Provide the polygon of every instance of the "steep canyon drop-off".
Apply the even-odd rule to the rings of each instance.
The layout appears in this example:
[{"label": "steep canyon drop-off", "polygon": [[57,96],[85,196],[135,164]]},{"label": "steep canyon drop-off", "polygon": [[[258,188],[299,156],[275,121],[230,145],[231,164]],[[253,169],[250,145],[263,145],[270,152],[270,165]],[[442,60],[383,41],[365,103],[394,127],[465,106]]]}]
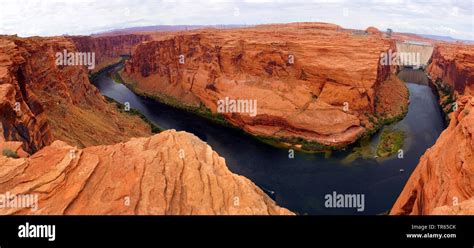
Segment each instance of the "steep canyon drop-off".
[{"label": "steep canyon drop-off", "polygon": [[299,23],[280,25],[265,25],[252,28],[223,30],[205,30],[171,33],[154,40],[140,43],[126,65],[122,76],[126,83],[137,92],[153,96],[166,101],[197,107],[205,107],[217,114],[217,101],[227,97],[231,99],[257,100],[257,116],[253,117],[245,113],[222,113],[227,121],[253,135],[275,138],[298,145],[304,140],[328,146],[339,147],[352,143],[366,132],[373,129],[379,122],[399,116],[407,109],[407,90],[404,84],[394,76],[396,67],[379,64],[380,55],[394,47],[394,43],[379,33],[357,32],[344,29],[337,25],[316,23]]},{"label": "steep canyon drop-off", "polygon": [[[257,118],[236,114],[223,114],[228,121],[252,134],[284,138],[298,137],[328,145],[336,146],[351,143],[361,134],[375,125],[368,119],[388,119],[398,116],[406,105],[406,87],[391,76],[397,68],[379,65],[378,61],[380,54],[390,49],[396,50],[391,42],[375,31],[364,33],[345,30],[335,24],[299,24],[262,26],[250,29],[216,31],[206,30],[187,32],[169,33],[139,44],[121,75],[134,90],[161,97],[172,97],[180,103],[197,106],[201,104],[215,112],[217,100],[226,96],[241,99],[257,99],[259,105]],[[452,115],[450,125],[433,147],[426,152],[392,209],[390,214],[437,214],[472,213],[473,175],[471,126],[472,86],[474,71],[472,46],[437,43],[430,64],[426,70],[433,81],[439,81],[451,88],[458,99],[458,108]],[[350,111],[343,111],[344,102],[348,103]],[[180,55],[184,55],[184,64],[179,63]],[[293,63],[288,62],[289,55],[294,57]],[[270,40],[264,37],[275,37]]]},{"label": "steep canyon drop-off", "polygon": [[[331,146],[341,146],[349,144],[384,120],[399,116],[406,109],[407,89],[393,74],[397,68],[379,65],[380,54],[394,48],[393,43],[378,32],[358,32],[327,24],[302,23],[285,25],[269,25],[239,30],[204,30],[164,34],[160,36],[134,35],[91,37],[20,38],[11,36],[0,36],[0,107],[3,134],[0,138],[0,147],[10,147],[23,158],[16,159],[0,156],[1,171],[0,192],[40,193],[40,213],[121,214],[290,214],[287,210],[279,207],[249,180],[228,171],[224,161],[211,148],[194,136],[186,133],[169,131],[147,138],[129,138],[150,136],[150,128],[139,119],[119,112],[113,104],[109,104],[89,82],[87,69],[83,67],[59,67],[54,64],[54,54],[58,51],[93,51],[97,54],[98,70],[117,61],[117,55],[133,53],[131,59],[127,61],[122,76],[130,86],[139,92],[173,99],[190,106],[203,106],[216,113],[216,100],[226,97],[241,99],[257,99],[258,115],[254,118],[241,114],[223,114],[227,121],[254,135],[275,137],[285,140],[299,138]],[[457,96],[458,108],[452,115],[450,124],[433,147],[426,152],[392,209],[390,214],[472,213],[474,169],[473,164],[472,115],[473,49],[469,46],[438,44],[426,72],[433,78],[451,86]],[[27,208],[13,212],[10,208],[3,213],[29,213]],[[179,149],[184,149],[186,160],[179,157]],[[130,206],[123,205],[124,197],[130,197]],[[180,55],[184,55],[184,64],[179,63]],[[115,178],[122,178],[126,184],[119,183]],[[452,206],[455,198],[461,204]],[[69,156],[72,149],[75,157]],[[349,108],[344,110],[345,102]]]},{"label": "steep canyon drop-off", "polygon": [[[74,52],[81,46],[71,41],[83,42],[83,46],[110,49],[114,52],[98,53],[98,61],[105,61],[117,54],[126,53],[137,40],[122,37],[102,38],[96,40],[83,37],[69,38],[20,38],[13,36],[0,36],[0,106],[2,134],[0,138],[0,148],[14,151],[20,158],[0,156],[0,193],[18,195],[39,194],[39,211],[33,212],[28,208],[2,208],[1,214],[292,214],[288,210],[278,207],[266,194],[247,179],[230,172],[221,158],[207,145],[191,134],[171,131],[147,138],[128,139],[132,137],[151,136],[150,127],[137,117],[117,111],[115,104],[108,103],[89,82],[87,69],[83,66],[56,66],[54,53],[63,51]],[[180,157],[180,151],[184,151],[185,157]]]},{"label": "steep canyon drop-off", "polygon": [[390,214],[474,214],[474,208],[474,130],[474,101],[472,87],[474,80],[474,46],[439,43],[434,50],[431,63],[427,69],[427,73],[433,81],[438,81],[452,89],[452,93],[457,97],[457,108],[450,116],[450,123],[448,127],[441,135],[434,146],[429,149],[423,156],[392,209]]}]

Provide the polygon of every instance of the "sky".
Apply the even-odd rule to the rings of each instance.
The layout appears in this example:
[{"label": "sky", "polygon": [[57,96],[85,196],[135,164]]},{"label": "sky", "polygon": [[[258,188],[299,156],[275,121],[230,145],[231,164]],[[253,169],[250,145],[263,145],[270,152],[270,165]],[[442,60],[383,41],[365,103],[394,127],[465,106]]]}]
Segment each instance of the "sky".
[{"label": "sky", "polygon": [[223,0],[49,0],[0,0],[0,34],[16,34],[23,36],[83,35],[116,29],[141,26],[164,25],[196,25],[241,24],[250,25],[268,23],[281,23],[311,21],[328,22],[338,24],[346,28],[364,29],[372,25],[382,30],[389,28],[396,32],[405,32],[446,36],[467,40],[474,40],[474,0],[351,0]]}]

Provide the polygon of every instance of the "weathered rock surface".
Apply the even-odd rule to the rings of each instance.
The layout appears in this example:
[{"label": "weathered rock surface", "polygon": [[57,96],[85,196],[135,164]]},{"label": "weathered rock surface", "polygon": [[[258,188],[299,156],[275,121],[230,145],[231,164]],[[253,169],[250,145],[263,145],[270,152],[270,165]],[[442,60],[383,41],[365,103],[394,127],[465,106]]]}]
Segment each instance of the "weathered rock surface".
[{"label": "weathered rock surface", "polygon": [[431,214],[436,215],[474,215],[474,198],[471,198],[471,199],[461,202],[453,206],[454,205],[447,205],[433,209],[433,210]]},{"label": "weathered rock surface", "polygon": [[95,68],[91,72],[96,72],[111,64],[118,61],[121,55],[130,55],[134,49],[136,45],[143,41],[149,40],[152,38],[148,35],[136,34],[123,34],[125,35],[103,36],[68,36],[67,38],[71,40],[74,44],[78,51],[83,52],[94,52],[95,54],[96,63]]},{"label": "weathered rock surface", "polygon": [[474,98],[470,96],[462,96],[458,101],[459,107],[457,111],[452,114],[450,125],[440,136],[434,146],[429,149],[421,158],[419,163],[409,179],[393,207],[390,214],[395,215],[404,215],[408,214],[417,215],[422,215],[439,213],[439,209],[434,212],[434,209],[442,206],[455,207],[461,202],[474,197]]},{"label": "weathered rock surface", "polygon": [[381,35],[382,34],[379,29],[378,29],[374,27],[368,27],[365,31],[366,33],[371,34]]},{"label": "weathered rock surface", "polygon": [[[395,45],[379,35],[358,34],[335,25],[318,23],[297,23],[281,25],[265,25],[252,28],[224,30],[205,30],[171,33],[158,40],[142,42],[137,47],[131,59],[127,62],[122,76],[136,91],[161,97],[173,99],[181,104],[196,106],[204,106],[217,113],[217,102],[226,98],[232,99],[257,100],[257,114],[254,118],[248,113],[221,113],[229,122],[254,135],[275,137],[285,139],[300,138],[332,146],[342,146],[353,142],[369,128],[373,125],[367,116],[376,116],[377,87],[386,81],[394,70],[389,66],[382,66],[379,62],[381,54]],[[401,83],[400,92],[407,92],[406,87]],[[386,96],[377,96],[382,99]]]},{"label": "weathered rock surface", "polygon": [[473,55],[473,46],[448,44],[438,44],[434,51],[431,63],[426,70],[434,81],[440,80],[445,84],[449,84],[458,96],[457,103],[459,108],[451,114],[449,127],[441,134],[434,146],[426,151],[391,210],[391,214],[397,215],[402,214],[464,214],[473,213],[472,202],[474,195],[474,108],[474,98],[471,91],[474,70]]},{"label": "weathered rock surface", "polygon": [[24,148],[29,152],[33,152],[50,143],[52,138],[48,121],[43,107],[40,103],[36,94],[29,89],[30,81],[25,74],[28,73],[19,65],[26,64],[26,58],[22,56],[20,50],[13,40],[7,39],[0,37],[0,121],[1,131],[0,140],[9,140],[22,141],[25,146]]},{"label": "weathered rock surface", "polygon": [[86,66],[68,66],[56,65],[56,52],[61,52],[65,49],[69,52],[76,52],[74,44],[67,39],[59,37],[47,38],[20,38],[13,36],[0,36],[0,124],[2,132],[0,136],[1,140],[23,142],[25,152],[32,153],[58,139],[83,147],[100,144],[111,144],[126,140],[132,137],[150,135],[150,128],[137,117],[132,117],[119,113],[113,104],[108,104],[95,87],[89,83]]},{"label": "weathered rock surface", "polygon": [[19,195],[38,195],[38,208],[35,212],[28,208],[1,208],[0,214],[142,214],[165,215],[214,214],[237,214],[272,215],[281,214],[288,215],[292,213],[286,209],[279,207],[261,190],[248,179],[230,172],[226,166],[225,160],[197,137],[188,133],[169,130],[151,137],[145,138],[134,138],[127,142],[113,145],[88,147],[84,149],[78,149],[58,140],[28,158],[13,159],[0,155],[0,193]]},{"label": "weathered rock surface", "polygon": [[435,46],[432,57],[432,62],[426,70],[434,82],[438,80],[450,86],[457,94],[474,95],[474,46],[470,45],[464,45],[444,43],[440,43]]},{"label": "weathered rock surface", "polygon": [[4,156],[7,149],[8,150],[12,152],[18,157],[25,158],[29,156],[31,154],[29,154],[23,150],[23,143],[19,141],[2,141],[4,140],[0,141],[0,151]]}]

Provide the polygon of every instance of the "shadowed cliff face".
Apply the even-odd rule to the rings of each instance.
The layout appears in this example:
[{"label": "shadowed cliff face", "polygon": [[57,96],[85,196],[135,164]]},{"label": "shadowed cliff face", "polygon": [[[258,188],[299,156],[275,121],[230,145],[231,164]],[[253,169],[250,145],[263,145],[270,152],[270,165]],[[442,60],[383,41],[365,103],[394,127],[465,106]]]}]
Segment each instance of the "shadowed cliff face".
[{"label": "shadowed cliff face", "polygon": [[[218,101],[226,98],[233,99],[255,100],[257,105],[257,113],[254,117],[246,113],[221,113],[228,121],[252,134],[280,138],[302,138],[327,145],[338,146],[354,142],[359,136],[374,125],[369,119],[376,120],[376,98],[383,99],[377,90],[383,83],[393,83],[400,86],[398,90],[406,95],[407,88],[395,78],[389,77],[394,67],[379,65],[380,53],[388,50],[393,44],[378,33],[368,34],[353,33],[335,25],[311,23],[281,25],[265,25],[254,28],[226,30],[204,30],[169,34],[159,40],[144,42],[138,45],[132,57],[126,64],[123,77],[136,91],[161,97],[173,99],[181,104],[196,106],[202,104],[214,113],[218,112]],[[400,98],[403,102],[406,106],[406,98]],[[397,115],[388,112],[387,116]],[[383,116],[387,113],[377,113]]]},{"label": "shadowed cliff face", "polygon": [[66,37],[73,42],[78,51],[85,52],[95,52],[96,65],[92,72],[96,72],[105,67],[118,61],[121,55],[130,55],[134,51],[134,47],[141,42],[146,41],[151,39],[151,37],[147,35],[131,34],[125,34],[127,35],[105,36],[72,36]]},{"label": "shadowed cliff face", "polygon": [[0,172],[0,194],[37,195],[37,209],[32,212],[31,207],[19,208],[1,208],[0,214],[153,214],[159,215],[220,214],[291,215],[292,213],[286,209],[279,207],[261,190],[245,177],[231,173],[226,167],[225,160],[195,136],[188,133],[170,130],[148,138],[134,138],[127,142],[106,146],[96,146],[83,149],[76,149],[71,156],[72,147],[58,140],[29,158],[12,159],[0,155],[0,163],[3,168]]},{"label": "shadowed cliff face", "polygon": [[445,84],[451,85],[458,97],[457,102],[458,108],[450,116],[451,121],[448,127],[441,135],[434,146],[426,151],[393,207],[390,214],[416,214],[472,214],[474,210],[472,202],[474,195],[474,135],[474,98],[472,94],[471,84],[474,68],[472,46],[466,46],[447,44],[438,44],[434,52],[432,61],[427,70],[433,80],[440,80]]},{"label": "shadowed cliff face", "polygon": [[12,36],[0,36],[0,122],[2,129],[2,134],[0,139],[10,141],[22,141],[26,152],[32,153],[49,144],[55,139],[60,139],[69,143],[82,147],[99,144],[109,144],[119,142],[135,136],[150,135],[149,127],[138,118],[132,118],[117,111],[114,105],[107,103],[95,87],[90,84],[86,67],[73,65],[64,66],[56,64],[56,52],[68,51],[73,52],[77,51],[74,45],[67,39],[58,37],[54,38],[20,38]]},{"label": "shadowed cliff face", "polygon": [[440,43],[435,48],[432,57],[432,62],[427,69],[428,74],[429,74],[434,82],[438,80],[450,86],[457,94],[474,95],[474,46],[450,44],[446,43]]}]

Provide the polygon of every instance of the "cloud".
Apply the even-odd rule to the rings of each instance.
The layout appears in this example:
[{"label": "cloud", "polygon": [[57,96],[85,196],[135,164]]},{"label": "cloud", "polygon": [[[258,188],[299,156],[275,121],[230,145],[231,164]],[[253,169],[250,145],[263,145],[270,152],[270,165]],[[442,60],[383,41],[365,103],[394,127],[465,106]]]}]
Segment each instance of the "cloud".
[{"label": "cloud", "polygon": [[473,14],[474,2],[470,0],[463,1],[455,0],[439,0],[434,2],[425,0],[414,1],[410,0],[303,0],[247,0],[243,1],[227,0],[128,0],[95,1],[88,0],[0,0],[0,33],[27,36],[39,35],[46,36],[68,34],[88,34],[113,29],[137,26],[156,25],[178,25],[193,24],[197,25],[283,23],[301,21],[319,21],[336,23],[348,28],[364,29],[369,26],[375,26],[382,30],[390,27],[395,31],[451,36],[461,39],[469,39],[474,40],[474,19]]}]

